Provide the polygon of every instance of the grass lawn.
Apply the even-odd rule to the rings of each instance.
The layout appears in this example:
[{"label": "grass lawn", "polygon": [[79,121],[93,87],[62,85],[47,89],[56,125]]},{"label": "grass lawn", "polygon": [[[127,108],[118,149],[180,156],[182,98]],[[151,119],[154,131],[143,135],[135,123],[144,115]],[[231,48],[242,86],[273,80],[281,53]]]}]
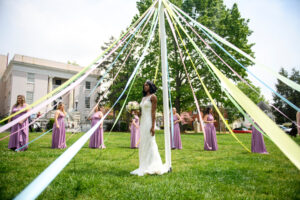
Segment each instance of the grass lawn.
[{"label": "grass lawn", "polygon": [[[105,134],[107,150],[89,149],[87,143],[66,167],[37,199],[244,199],[300,199],[300,172],[281,152],[272,142],[265,138],[266,145],[269,155],[252,154],[247,152],[228,134],[217,134],[219,150],[215,152],[203,151],[203,134],[182,134],[183,150],[172,150],[172,162],[173,172],[161,176],[155,175],[139,177],[128,174],[138,167],[138,149],[129,149],[130,143],[130,133],[113,133],[109,135]],[[0,199],[12,199],[65,150],[51,150],[51,132],[40,139],[31,144],[26,152],[17,153],[7,149],[8,139],[0,142]],[[156,137],[162,159],[164,160],[164,136],[160,131]],[[251,134],[239,134],[239,139],[250,148],[251,144]],[[66,143],[70,147],[83,133],[73,135]],[[41,133],[30,133],[30,140],[36,138]],[[295,141],[300,144],[299,136]],[[6,134],[0,134],[3,138]],[[67,138],[72,134],[68,133]]]}]

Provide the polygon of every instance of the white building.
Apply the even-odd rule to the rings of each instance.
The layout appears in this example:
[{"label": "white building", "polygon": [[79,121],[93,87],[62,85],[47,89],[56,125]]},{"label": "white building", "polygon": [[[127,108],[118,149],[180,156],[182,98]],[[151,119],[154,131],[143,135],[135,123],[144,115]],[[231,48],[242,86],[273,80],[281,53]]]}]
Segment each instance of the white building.
[{"label": "white building", "polygon": [[[15,103],[18,95],[24,95],[28,104],[32,103],[44,96],[82,70],[82,67],[69,64],[21,55],[15,55],[9,63],[7,62],[8,58],[2,55],[0,58],[0,114],[1,117],[7,116],[10,112],[12,107]],[[71,91],[68,95],[63,96],[62,101],[64,102],[66,111],[68,111],[71,117],[67,120],[75,121],[75,126],[79,126],[79,123],[85,123],[87,116],[91,109],[95,104],[95,100],[97,96],[96,92],[89,98],[89,94],[97,82],[97,79],[100,75],[100,70],[98,68],[92,73],[78,86]],[[53,106],[49,105],[40,111],[42,115]],[[53,117],[53,112],[51,112],[46,118]]]}]

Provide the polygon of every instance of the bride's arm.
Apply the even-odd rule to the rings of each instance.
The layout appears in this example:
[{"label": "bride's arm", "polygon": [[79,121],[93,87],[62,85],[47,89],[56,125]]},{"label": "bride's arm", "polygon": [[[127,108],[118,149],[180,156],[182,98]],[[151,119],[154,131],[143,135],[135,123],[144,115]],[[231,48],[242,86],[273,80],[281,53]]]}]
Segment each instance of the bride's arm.
[{"label": "bride's arm", "polygon": [[155,134],[155,125],[156,113],[157,103],[157,99],[156,95],[153,94],[151,97],[151,99],[150,99],[152,103],[152,110],[151,114],[152,116],[152,120],[151,135],[154,136]]}]

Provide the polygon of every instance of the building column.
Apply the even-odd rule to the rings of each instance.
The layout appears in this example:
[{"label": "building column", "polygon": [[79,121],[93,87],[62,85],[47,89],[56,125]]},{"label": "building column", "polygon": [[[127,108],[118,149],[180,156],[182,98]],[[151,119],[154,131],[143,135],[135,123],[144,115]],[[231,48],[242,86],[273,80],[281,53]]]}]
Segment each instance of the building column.
[{"label": "building column", "polygon": [[69,106],[68,110],[69,112],[73,110],[74,106],[74,89],[70,91],[69,98]]},{"label": "building column", "polygon": [[[53,88],[52,84],[53,86],[53,78],[54,77],[50,76],[48,78],[48,93],[52,91],[52,86]],[[51,109],[52,105],[50,103],[47,107],[47,111]]]}]

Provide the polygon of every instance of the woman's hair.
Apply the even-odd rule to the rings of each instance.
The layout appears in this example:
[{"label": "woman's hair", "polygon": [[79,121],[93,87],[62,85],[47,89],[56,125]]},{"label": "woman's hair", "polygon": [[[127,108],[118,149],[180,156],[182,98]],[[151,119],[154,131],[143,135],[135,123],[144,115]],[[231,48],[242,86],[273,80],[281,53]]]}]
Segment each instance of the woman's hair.
[{"label": "woman's hair", "polygon": [[[24,95],[19,95],[18,94],[17,99],[20,97],[22,98],[21,106],[22,104],[22,107],[25,102],[25,98]],[[18,100],[17,100],[15,106],[14,104],[15,107],[19,105],[18,102]]]},{"label": "woman's hair", "polygon": [[209,106],[207,107],[206,108],[206,109],[204,113],[205,114],[210,114],[210,110],[213,109]]},{"label": "woman's hair", "polygon": [[59,108],[64,104],[61,102],[59,102],[57,108],[57,109],[61,109]]},{"label": "woman's hair", "polygon": [[97,111],[101,111],[101,107],[102,107],[99,103],[96,108],[99,110]]},{"label": "woman's hair", "polygon": [[[149,85],[150,90],[150,94],[152,94],[156,93],[157,89],[157,88],[153,82],[149,80],[148,81],[147,79],[146,84]],[[147,94],[144,90],[144,84],[143,86],[143,96],[146,96]]]}]

